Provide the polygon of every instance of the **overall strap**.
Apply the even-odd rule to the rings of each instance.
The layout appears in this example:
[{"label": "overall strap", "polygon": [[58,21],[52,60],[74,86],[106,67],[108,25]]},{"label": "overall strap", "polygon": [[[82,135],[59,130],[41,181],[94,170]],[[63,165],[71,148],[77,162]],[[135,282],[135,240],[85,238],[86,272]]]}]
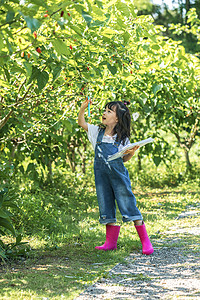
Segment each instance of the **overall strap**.
[{"label": "overall strap", "polygon": [[119,146],[121,142],[119,141],[115,141],[114,144],[114,146],[119,147]]},{"label": "overall strap", "polygon": [[102,141],[104,135],[105,129],[103,128],[101,128],[98,134],[96,144],[100,144]]},{"label": "overall strap", "polygon": [[[98,134],[96,144],[98,144],[96,145],[101,144],[104,134],[105,130],[104,128],[101,128]],[[113,144],[114,146],[118,148],[121,142],[122,141],[115,141]]]}]

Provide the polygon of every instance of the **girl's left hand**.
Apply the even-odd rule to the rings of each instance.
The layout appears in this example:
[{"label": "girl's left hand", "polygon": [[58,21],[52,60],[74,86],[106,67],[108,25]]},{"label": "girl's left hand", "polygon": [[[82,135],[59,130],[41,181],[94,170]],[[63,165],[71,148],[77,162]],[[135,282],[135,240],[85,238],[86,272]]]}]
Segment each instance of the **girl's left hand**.
[{"label": "girl's left hand", "polygon": [[133,156],[136,150],[140,148],[140,146],[135,146],[131,149],[127,150],[124,154]]}]

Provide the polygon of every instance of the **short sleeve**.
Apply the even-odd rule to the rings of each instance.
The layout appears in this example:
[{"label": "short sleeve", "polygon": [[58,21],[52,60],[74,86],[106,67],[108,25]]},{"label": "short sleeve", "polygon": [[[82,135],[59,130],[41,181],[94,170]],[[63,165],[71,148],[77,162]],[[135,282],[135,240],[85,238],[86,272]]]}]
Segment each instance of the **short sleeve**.
[{"label": "short sleeve", "polygon": [[88,138],[92,145],[93,149],[95,149],[97,137],[99,132],[99,127],[95,125],[87,123],[89,124],[87,124],[88,126],[88,130],[87,132]]}]

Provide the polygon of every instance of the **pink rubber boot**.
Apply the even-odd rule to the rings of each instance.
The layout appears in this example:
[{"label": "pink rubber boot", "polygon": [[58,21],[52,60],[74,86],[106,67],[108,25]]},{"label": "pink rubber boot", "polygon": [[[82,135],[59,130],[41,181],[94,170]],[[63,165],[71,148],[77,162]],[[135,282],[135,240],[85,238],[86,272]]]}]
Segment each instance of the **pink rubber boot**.
[{"label": "pink rubber boot", "polygon": [[148,236],[144,222],[143,225],[135,225],[135,227],[140,238],[142,245],[142,253],[148,255],[152,254],[154,251],[154,250]]},{"label": "pink rubber boot", "polygon": [[117,242],[119,234],[120,228],[120,226],[106,225],[106,239],[105,243],[101,246],[94,247],[96,248],[94,249],[102,250],[104,251],[117,249]]}]

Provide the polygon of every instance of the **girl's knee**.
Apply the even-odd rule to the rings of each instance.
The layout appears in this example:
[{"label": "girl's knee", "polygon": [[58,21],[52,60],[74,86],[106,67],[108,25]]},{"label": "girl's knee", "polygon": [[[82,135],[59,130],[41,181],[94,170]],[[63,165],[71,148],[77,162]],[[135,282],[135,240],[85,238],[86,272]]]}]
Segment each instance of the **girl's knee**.
[{"label": "girl's knee", "polygon": [[138,226],[143,225],[143,221],[141,220],[135,220],[134,223],[134,225]]}]

